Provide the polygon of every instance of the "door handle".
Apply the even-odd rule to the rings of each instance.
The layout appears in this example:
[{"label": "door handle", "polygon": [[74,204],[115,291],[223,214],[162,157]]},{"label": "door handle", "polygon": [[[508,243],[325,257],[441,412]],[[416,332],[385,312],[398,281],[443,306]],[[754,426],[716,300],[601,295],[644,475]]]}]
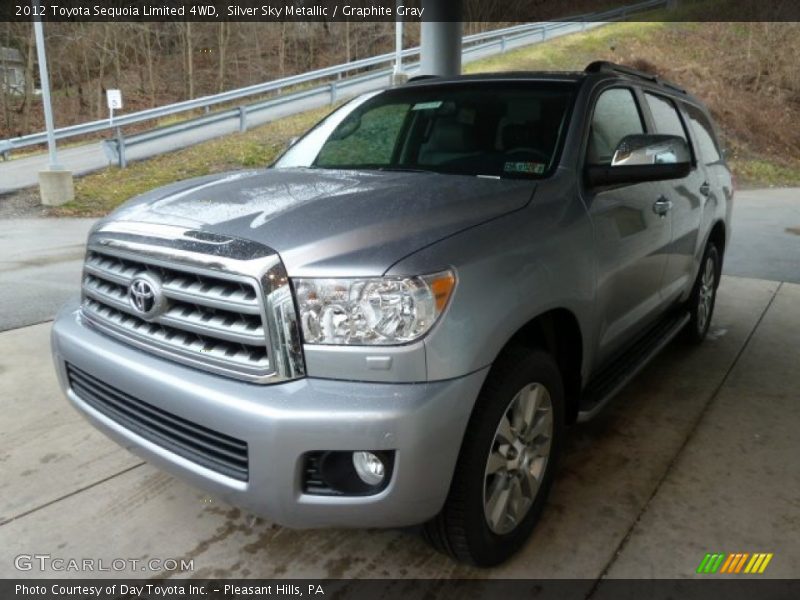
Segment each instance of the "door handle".
[{"label": "door handle", "polygon": [[708,181],[704,181],[702,185],[700,186],[699,190],[701,194],[705,196],[709,196],[711,190],[710,185]]},{"label": "door handle", "polygon": [[661,196],[653,205],[653,211],[658,215],[664,217],[669,211],[673,205],[672,201],[663,196]]}]

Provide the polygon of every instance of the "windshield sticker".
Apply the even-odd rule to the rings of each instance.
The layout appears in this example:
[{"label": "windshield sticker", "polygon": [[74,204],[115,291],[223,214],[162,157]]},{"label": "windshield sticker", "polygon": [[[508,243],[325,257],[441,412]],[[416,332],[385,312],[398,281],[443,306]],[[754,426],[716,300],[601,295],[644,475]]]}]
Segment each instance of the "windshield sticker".
[{"label": "windshield sticker", "polygon": [[437,109],[441,107],[443,103],[442,101],[430,101],[428,102],[422,102],[415,104],[411,109],[415,111],[420,110],[428,110]]},{"label": "windshield sticker", "polygon": [[504,172],[509,173],[517,173],[540,174],[544,173],[546,166],[544,163],[536,162],[506,162],[504,166]]}]

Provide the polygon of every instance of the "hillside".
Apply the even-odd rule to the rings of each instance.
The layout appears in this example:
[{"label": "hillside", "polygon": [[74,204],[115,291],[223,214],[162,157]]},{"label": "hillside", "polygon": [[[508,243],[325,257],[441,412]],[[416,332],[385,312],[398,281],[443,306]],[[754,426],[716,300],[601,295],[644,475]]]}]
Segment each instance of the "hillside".
[{"label": "hillside", "polygon": [[594,60],[609,60],[653,72],[682,86],[707,103],[722,131],[728,154],[740,184],[761,185],[800,185],[800,71],[797,67],[797,57],[800,53],[800,23],[671,23],[649,22],[613,24],[584,34],[557,39],[542,45],[525,48],[467,66],[466,72],[514,70],[580,70]]},{"label": "hillside", "polygon": [[[652,71],[686,87],[708,104],[722,130],[738,186],[800,186],[800,73],[793,58],[800,54],[800,23],[614,23],[587,33],[561,38],[467,65],[466,72],[509,70],[581,70],[592,60],[607,59]],[[290,137],[302,132],[327,111],[320,110],[280,120],[242,134],[235,134],[129,166],[122,175],[114,167],[76,180],[76,201],[46,214],[101,216],[131,196],[175,180],[247,166],[267,165],[276,157]],[[28,190],[0,198],[0,215],[29,214],[38,203],[37,191]]]}]

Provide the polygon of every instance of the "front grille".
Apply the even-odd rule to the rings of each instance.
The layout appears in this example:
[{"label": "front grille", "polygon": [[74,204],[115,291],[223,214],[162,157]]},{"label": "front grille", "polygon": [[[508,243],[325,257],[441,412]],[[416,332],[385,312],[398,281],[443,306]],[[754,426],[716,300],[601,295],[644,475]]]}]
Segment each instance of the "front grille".
[{"label": "front grille", "polygon": [[[267,330],[262,314],[263,303],[255,280],[222,273],[209,274],[192,271],[177,265],[155,264],[144,259],[119,256],[91,249],[87,254],[83,282],[83,313],[94,323],[110,334],[124,338],[131,343],[176,360],[225,374],[250,379],[265,378],[274,372],[270,363]],[[166,306],[157,317],[146,320],[129,303],[129,287],[134,278],[146,273],[157,276],[161,283],[161,291],[166,300]]]},{"label": "front grille", "polygon": [[248,443],[191,422],[147,403],[121,391],[70,364],[66,365],[70,388],[85,403],[132,432],[172,452],[207,468],[240,481],[248,481]]}]

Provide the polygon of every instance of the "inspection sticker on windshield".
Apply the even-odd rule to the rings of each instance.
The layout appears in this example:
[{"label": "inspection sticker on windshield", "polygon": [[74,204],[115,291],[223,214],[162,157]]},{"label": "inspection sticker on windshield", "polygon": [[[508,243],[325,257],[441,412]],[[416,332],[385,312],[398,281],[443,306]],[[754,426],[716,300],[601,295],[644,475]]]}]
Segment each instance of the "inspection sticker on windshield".
[{"label": "inspection sticker on windshield", "polygon": [[534,162],[505,162],[504,167],[504,172],[509,173],[517,173],[540,174],[544,173],[546,166],[544,163]]},{"label": "inspection sticker on windshield", "polygon": [[426,110],[437,109],[441,107],[443,103],[442,101],[430,101],[428,102],[422,102],[415,104],[411,109],[415,111],[420,110]]}]

